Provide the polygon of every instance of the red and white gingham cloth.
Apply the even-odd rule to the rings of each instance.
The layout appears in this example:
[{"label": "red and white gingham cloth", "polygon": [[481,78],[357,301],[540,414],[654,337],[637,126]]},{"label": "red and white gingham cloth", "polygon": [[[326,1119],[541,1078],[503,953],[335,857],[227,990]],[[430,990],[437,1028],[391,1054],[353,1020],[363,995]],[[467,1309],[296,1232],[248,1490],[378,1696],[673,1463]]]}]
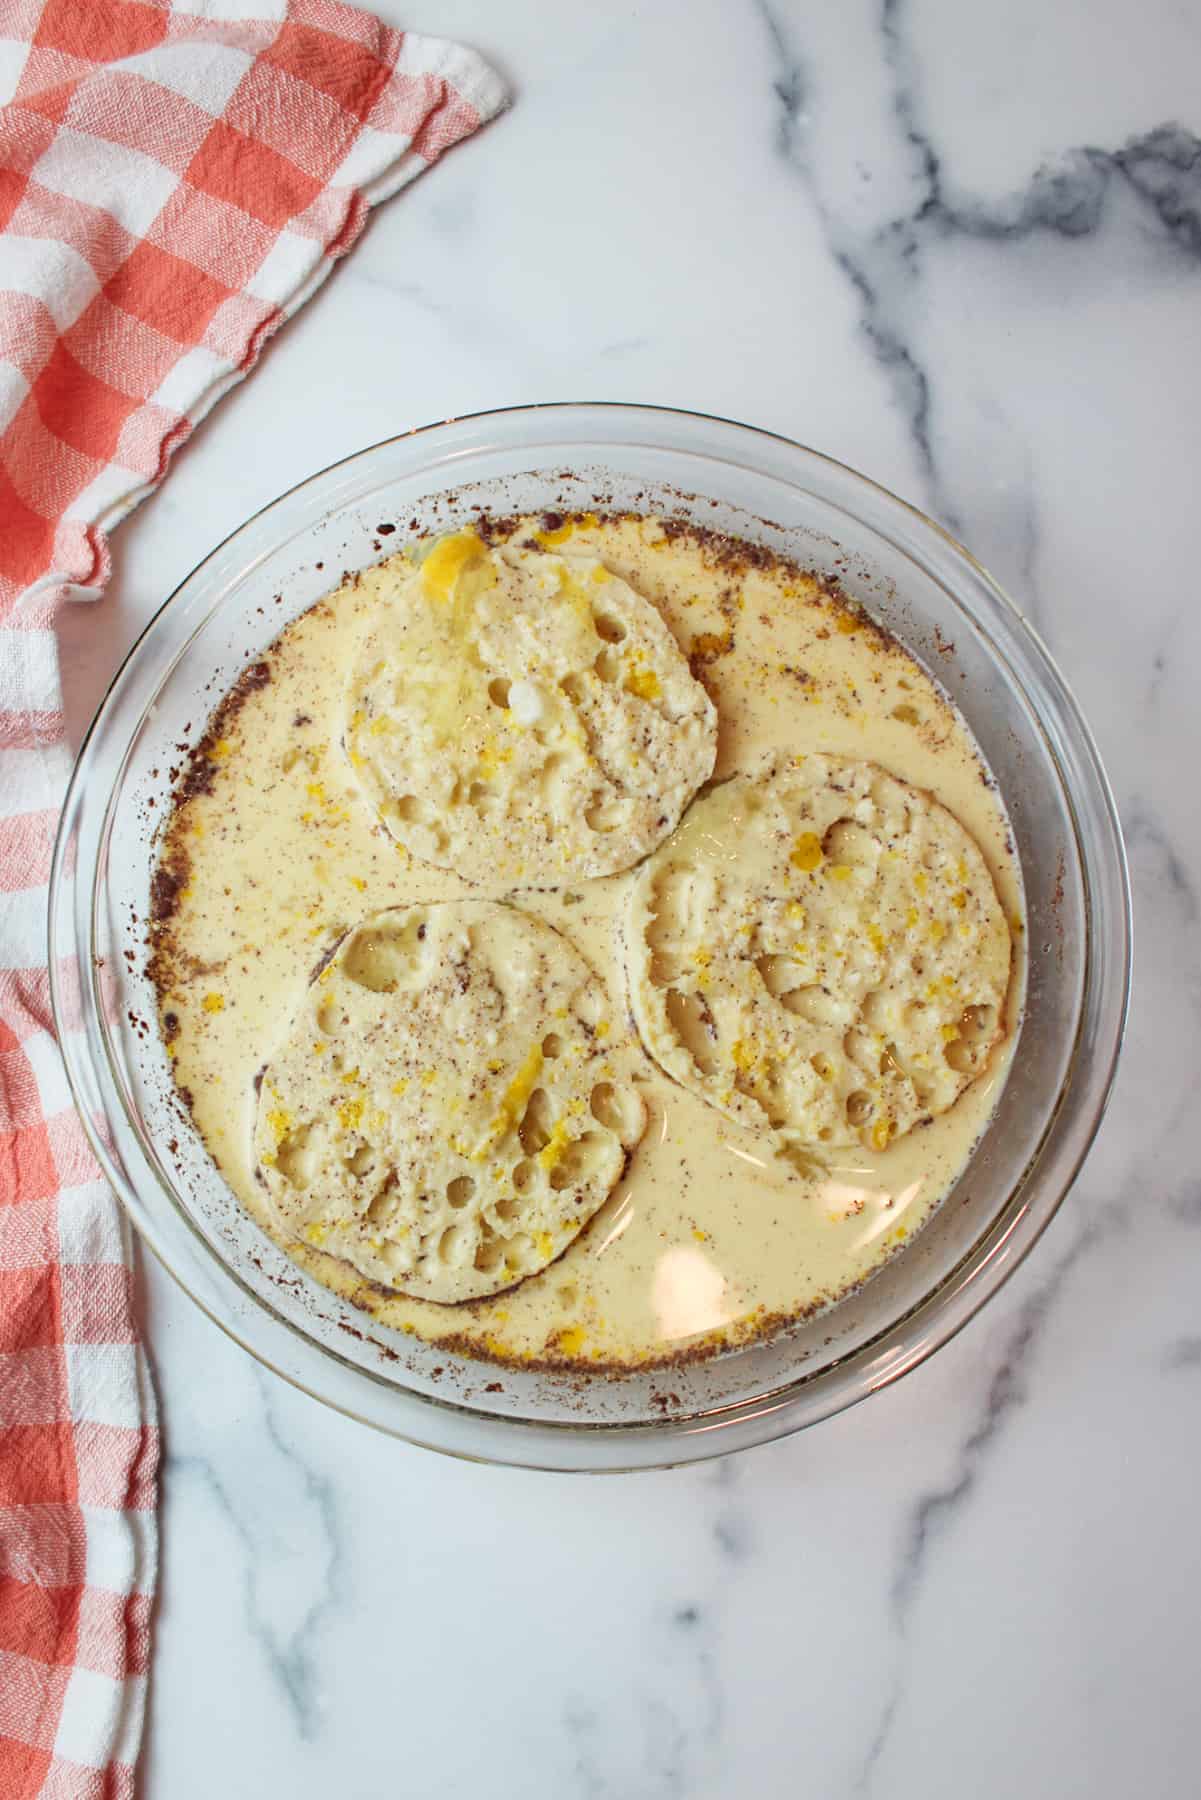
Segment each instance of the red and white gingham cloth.
[{"label": "red and white gingham cloth", "polygon": [[475,55],[439,41],[406,36],[331,0],[0,0],[0,1800],[130,1796],[141,1725],[156,1547],[154,1513],[158,1445],[151,1390],[133,1319],[127,1238],[70,1102],[50,1026],[44,925],[51,844],[68,766],[53,625],[63,597],[93,597],[109,573],[104,533],[161,480],[170,456],[216,399],[251,368],[267,337],[310,295],[358,236],[370,206],[395,191],[504,104],[500,82]]}]

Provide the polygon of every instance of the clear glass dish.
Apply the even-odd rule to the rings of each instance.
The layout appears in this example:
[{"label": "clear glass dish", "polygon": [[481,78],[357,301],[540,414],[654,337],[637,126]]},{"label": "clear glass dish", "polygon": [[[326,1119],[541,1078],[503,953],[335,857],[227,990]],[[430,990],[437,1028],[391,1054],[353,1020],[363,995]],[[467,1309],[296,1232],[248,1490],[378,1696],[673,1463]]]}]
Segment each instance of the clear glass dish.
[{"label": "clear glass dish", "polygon": [[[922,514],[847,467],[787,440],[731,422],[649,406],[570,404],[511,409],[442,423],[382,443],[310,478],[247,522],[208,557],[166,602],[134,647],[101,706],[77,760],[60,828],[49,893],[52,997],[73,1093],[99,1160],[145,1241],[207,1314],[263,1362],[325,1403],[401,1437],[461,1456],[544,1468],[598,1470],[673,1464],[733,1450],[800,1429],[887,1386],[949,1340],[1018,1266],[1057,1209],[1093,1139],[1111,1086],[1127,1009],[1131,939],[1128,885],[1119,822],[1095,746],[1069,690],[1022,614],[964,549]],[[399,540],[378,536],[381,520],[445,530],[481,506],[505,513],[586,508],[599,493],[607,505],[672,515],[767,544],[837,579],[901,640],[957,701],[1001,786],[1020,855],[1027,897],[1030,963],[1021,1047],[992,1121],[955,1191],[909,1245],[839,1306],[782,1337],[694,1365],[618,1377],[505,1372],[500,1392],[487,1391],[498,1371],[391,1332],[303,1275],[244,1213],[213,1168],[175,1098],[145,968],[144,931],[157,828],[170,802],[171,772],[221,694],[285,624],[329,589],[331,572],[368,566]]]}]

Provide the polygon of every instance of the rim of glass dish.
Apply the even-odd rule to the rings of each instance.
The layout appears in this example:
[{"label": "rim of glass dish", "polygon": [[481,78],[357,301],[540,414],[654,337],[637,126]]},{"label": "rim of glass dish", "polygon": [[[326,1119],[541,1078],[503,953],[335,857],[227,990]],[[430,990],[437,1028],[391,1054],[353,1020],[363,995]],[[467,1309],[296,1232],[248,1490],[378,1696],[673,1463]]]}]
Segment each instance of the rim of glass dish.
[{"label": "rim of glass dish", "polygon": [[[688,409],[619,401],[551,401],[488,409],[414,427],[356,451],[312,473],[254,511],[196,564],[151,615],[113,676],[79,747],[58,828],[50,876],[48,918],[51,1003],[70,1088],[94,1154],[142,1240],[198,1308],[255,1359],[321,1403],[403,1440],[459,1457],[550,1469],[574,1468],[615,1471],[710,1457],[790,1434],[856,1404],[909,1372],[955,1337],[1020,1266],[1054,1217],[1088,1154],[1107,1108],[1126,1030],[1131,992],[1132,916],[1129,876],[1117,808],[1095,740],[1071,689],[1039,634],[1010,596],[958,539],[912,503],[838,459],[775,431]],[[781,447],[788,455],[825,466],[934,535],[1032,647],[1076,740],[1075,747],[1105,828],[1104,841],[1088,845],[1081,831],[1076,792],[1037,709],[1031,708],[1067,802],[1084,890],[1087,930],[1080,1006],[1070,1055],[1055,1107],[1006,1201],[952,1269],[914,1304],[849,1353],[761,1394],[672,1418],[611,1423],[502,1417],[459,1402],[402,1388],[310,1338],[249,1286],[212,1247],[155,1169],[157,1186],[212,1268],[251,1300],[251,1321],[268,1323],[324,1362],[329,1359],[407,1403],[415,1417],[400,1423],[372,1415],[308,1381],[198,1294],[160,1241],[155,1222],[83,1104],[76,1060],[89,1057],[86,1032],[65,1029],[65,999],[55,953],[64,864],[90,747],[148,638],[200,573],[266,516],[349,466],[366,462],[387,449],[460,426],[589,412],[682,422]],[[1080,1050],[1090,996],[1095,996],[1094,857],[1116,883],[1121,942],[1116,982],[1110,981],[1107,1027],[1080,1093]],[[88,978],[79,982],[84,1009],[93,1008],[107,1065],[101,1084],[106,1112],[116,1103],[135,1139],[143,1135],[112,1068],[112,1052],[96,994],[95,882],[89,904]],[[475,1451],[440,1442],[416,1428],[419,1418],[441,1413],[471,1421],[492,1441]],[[1044,1191],[1010,1215],[1070,1114],[1079,1129],[1064,1168],[1044,1171]],[[956,591],[932,575],[986,643],[1008,679],[1029,703],[1031,694],[985,621]],[[559,1460],[551,1445],[584,1440],[631,1453],[598,1463]],[[184,639],[159,675],[160,686],[221,603],[223,592]],[[888,1345],[901,1352],[873,1378],[853,1379]],[[605,444],[579,449],[603,465]],[[522,1455],[520,1445],[544,1444],[544,1454]],[[101,836],[109,824],[114,792],[108,792]],[[701,447],[674,446],[703,461]],[[913,1335],[916,1320],[929,1320],[929,1329]],[[873,519],[870,530],[892,542]],[[911,563],[912,550],[892,544]]]}]

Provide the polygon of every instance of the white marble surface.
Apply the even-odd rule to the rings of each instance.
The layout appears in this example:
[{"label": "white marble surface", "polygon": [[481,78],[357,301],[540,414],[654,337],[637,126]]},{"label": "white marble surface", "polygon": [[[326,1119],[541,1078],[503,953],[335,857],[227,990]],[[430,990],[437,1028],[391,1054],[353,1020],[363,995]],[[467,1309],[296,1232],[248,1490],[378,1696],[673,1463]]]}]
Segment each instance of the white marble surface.
[{"label": "white marble surface", "polygon": [[550,8],[536,0],[384,0],[389,17],[478,43],[514,81],[515,110],[378,215],[354,255],[181,455],[165,490],[118,534],[112,591],[69,624],[69,705],[81,724],[134,632],[186,570],[252,510],[318,465],[415,422],[528,399],[615,396],[737,415],[827,449],[940,514],[1026,600],[1095,722],[1129,830],[1140,932],[1134,1022],[1116,1099],[1085,1174],[1021,1275],[959,1340],[885,1396],[790,1442],[689,1473],[589,1481],[462,1467],[369,1435],[261,1373],[151,1267],[142,1294],[165,1418],[163,1573],[142,1791],[151,1800],[385,1794],[634,1800],[737,1795],[1003,1800],[1020,1793],[1096,1799],[1195,1792],[1201,1369],[1201,1194],[1196,1155],[1201,865],[1198,722],[1201,392],[1201,14],[1191,0],[1022,0],[988,8],[955,0],[678,0]]}]

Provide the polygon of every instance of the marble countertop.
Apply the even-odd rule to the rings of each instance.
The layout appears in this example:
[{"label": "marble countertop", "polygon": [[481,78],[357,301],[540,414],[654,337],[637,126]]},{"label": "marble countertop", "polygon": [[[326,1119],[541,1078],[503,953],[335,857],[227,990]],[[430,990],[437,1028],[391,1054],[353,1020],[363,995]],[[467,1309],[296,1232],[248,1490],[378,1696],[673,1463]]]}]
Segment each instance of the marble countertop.
[{"label": "marble countertop", "polygon": [[1134,1021],[1112,1109],[1081,1179],[1026,1267],[967,1332],[889,1393],[786,1443],[687,1472],[589,1481],[458,1465],[371,1435],[262,1372],[144,1260],[140,1295],[164,1413],[163,1566],[142,1792],[150,1800],[253,1796],[487,1795],[492,1800],[705,1800],[740,1793],[938,1800],[1181,1794],[1194,1788],[1201,1366],[1201,1191],[1192,1131],[1198,1062],[1201,823],[1197,775],[1201,418],[1201,11],[1181,0],[1024,0],[989,8],[942,0],[675,0],[553,9],[535,0],[381,0],[389,18],[478,44],[514,83],[515,109],[377,215],[359,247],[180,456],[168,484],[114,538],[115,578],[101,610],[74,608],[66,628],[70,717],[81,726],[139,626],[189,567],[250,512],[317,467],[401,428],[460,412],[541,398],[636,398],[733,415],[820,446],[930,509],[962,535],[1036,619],[1096,727],[1128,829],[1140,931]]}]

